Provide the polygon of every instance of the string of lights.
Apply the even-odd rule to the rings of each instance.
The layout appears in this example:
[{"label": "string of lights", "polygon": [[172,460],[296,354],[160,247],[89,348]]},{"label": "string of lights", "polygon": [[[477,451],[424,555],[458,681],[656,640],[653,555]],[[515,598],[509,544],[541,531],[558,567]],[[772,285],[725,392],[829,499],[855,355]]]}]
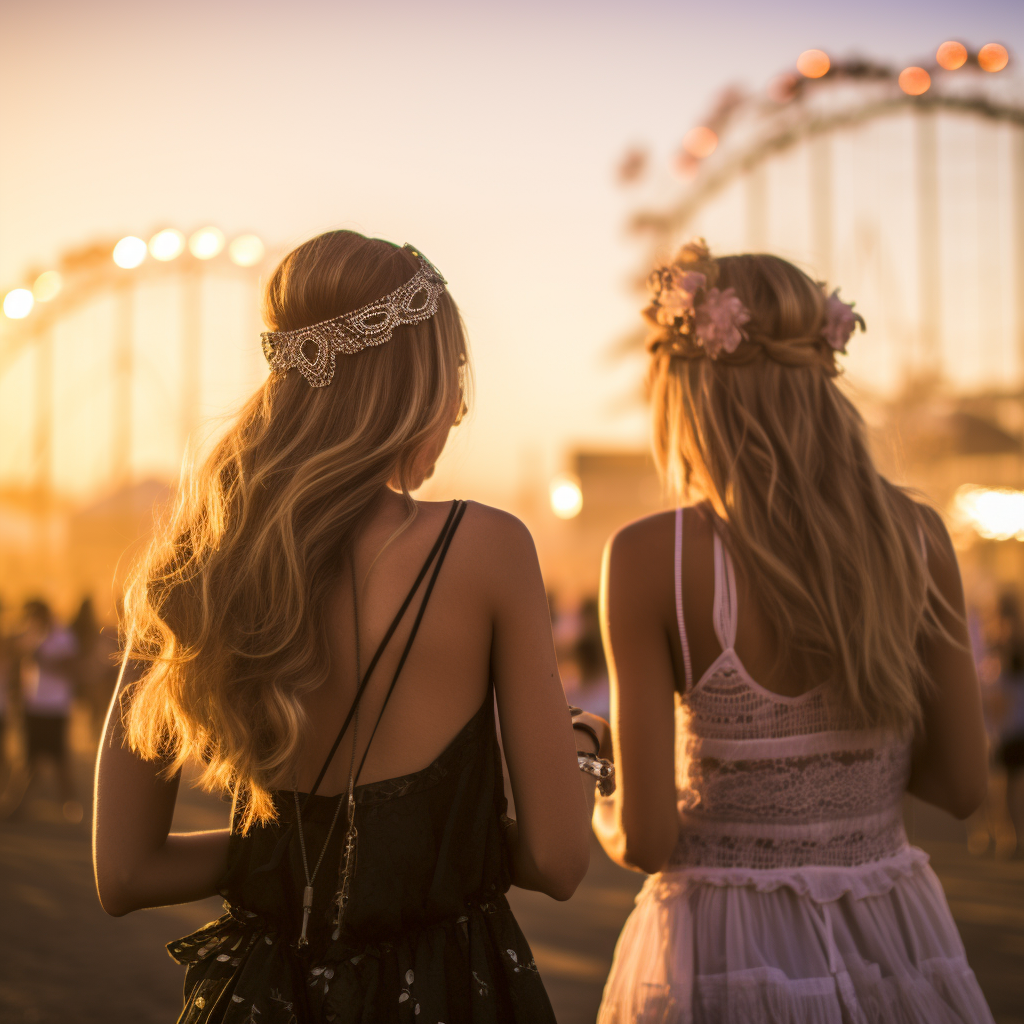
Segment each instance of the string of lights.
[{"label": "string of lights", "polygon": [[[161,263],[170,263],[184,257],[206,262],[225,255],[235,266],[248,269],[260,265],[266,254],[266,246],[256,234],[240,234],[228,242],[223,231],[214,226],[204,226],[187,236],[180,230],[170,227],[159,230],[147,242],[141,237],[130,235],[123,237],[111,246],[92,247],[88,252],[94,257],[108,258],[116,267],[125,270],[135,270],[149,258]],[[49,303],[58,297],[64,289],[68,272],[79,268],[84,261],[80,257],[65,261],[70,265],[60,269],[50,269],[38,274],[31,283],[8,290],[3,299],[3,314],[10,320],[23,320],[30,316],[38,305]]]}]

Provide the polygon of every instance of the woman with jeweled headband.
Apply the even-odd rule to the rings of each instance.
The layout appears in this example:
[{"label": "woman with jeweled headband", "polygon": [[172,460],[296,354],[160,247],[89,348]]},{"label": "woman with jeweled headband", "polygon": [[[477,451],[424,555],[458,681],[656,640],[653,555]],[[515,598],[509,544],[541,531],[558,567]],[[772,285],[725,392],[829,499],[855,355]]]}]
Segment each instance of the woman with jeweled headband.
[{"label": "woman with jeweled headband", "polygon": [[[473,502],[425,503],[410,496],[431,473],[451,430],[467,409],[468,351],[459,313],[439,272],[416,250],[338,230],[310,240],[285,257],[266,288],[264,349],[273,372],[202,466],[184,483],[173,523],[139,568],[127,594],[127,659],[143,668],[136,683],[123,685],[113,702],[99,756],[94,849],[99,898],[110,914],[224,895],[226,915],[168,948],[187,969],[182,1022],[312,1022],[554,1022],[531,952],[504,898],[511,883],[567,900],[588,864],[586,785],[608,787],[606,722],[588,715],[571,720],[558,677],[544,587],[530,535],[515,517]],[[234,795],[230,830],[169,835],[180,770],[190,761],[200,766],[203,786]],[[508,819],[494,713],[496,697],[517,819]]]}]

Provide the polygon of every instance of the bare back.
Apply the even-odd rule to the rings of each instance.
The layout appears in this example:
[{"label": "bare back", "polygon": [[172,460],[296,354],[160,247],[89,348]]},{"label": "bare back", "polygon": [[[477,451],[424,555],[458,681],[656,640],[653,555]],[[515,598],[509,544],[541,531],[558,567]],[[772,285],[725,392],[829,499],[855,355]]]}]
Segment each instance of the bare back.
[{"label": "bare back", "polygon": [[[434,762],[494,692],[499,710],[502,744],[517,812],[516,826],[506,831],[514,884],[568,899],[585,872],[589,860],[587,806],[576,763],[574,738],[556,664],[545,590],[531,536],[520,521],[501,511],[470,502],[452,541],[414,642],[373,741],[359,783],[364,784],[414,773]],[[225,870],[229,838],[228,829],[190,835],[169,834],[179,777],[167,777],[163,763],[142,760],[125,745],[119,713],[109,714],[97,767],[97,810],[94,824],[97,885],[105,909],[117,915],[141,908],[212,896]],[[424,563],[452,507],[450,503],[419,503],[416,519],[395,537],[407,516],[403,501],[389,492],[355,545],[355,567],[359,582],[360,644],[366,666]],[[310,790],[352,704],[356,689],[351,577],[342,564],[327,616],[332,658],[331,678],[305,698],[305,741],[296,779],[280,780],[282,789]],[[358,746],[360,759],[412,628],[414,616],[405,616],[360,701]],[[324,798],[345,791],[352,749],[350,728],[317,792]]]},{"label": "bare back", "polygon": [[[622,863],[649,871],[659,871],[671,855],[677,841],[675,700],[687,688],[675,586],[676,514],[670,511],[632,523],[613,537],[606,552],[602,586],[602,623],[611,674],[613,721],[620,786],[616,795],[618,824],[599,836],[609,854]],[[977,681],[964,624],[964,602],[955,555],[937,516],[922,509],[921,514],[934,520],[927,552],[929,568],[944,603],[933,608],[949,635],[929,642],[923,653],[928,672],[921,728],[916,736],[908,790],[956,814],[967,814],[976,806],[985,785],[985,743]],[[715,584],[715,530],[721,530],[728,548],[727,528],[716,523],[710,511],[700,506],[686,509],[682,517],[681,578],[682,616],[688,641],[692,681],[695,686],[724,652],[713,623]],[[760,688],[784,700],[797,698],[828,681],[827,669],[779,648],[760,601],[755,580],[747,579],[736,559],[736,606],[733,654]]]},{"label": "bare back", "polygon": [[[682,545],[682,602],[689,642],[693,680],[697,681],[723,652],[713,624],[715,518],[708,508],[703,505],[685,509]],[[760,603],[757,589],[736,565],[738,624],[735,650],[755,678],[767,689],[784,696],[798,696],[821,681],[821,668],[791,653],[781,657],[775,635]],[[671,653],[674,674],[679,691],[686,687],[677,617],[674,572],[675,513],[667,512],[650,517],[632,525],[637,571],[647,575],[650,589],[649,606],[662,627]]]},{"label": "bare back", "polygon": [[[417,771],[436,759],[480,707],[489,693],[491,640],[495,613],[490,572],[499,568],[488,563],[490,509],[471,503],[452,542],[408,656],[371,745],[359,782],[368,783]],[[408,516],[400,497],[389,494],[378,513],[359,536],[353,556],[357,583],[361,668],[363,673],[410,589],[445,523],[451,503],[419,502],[413,523],[392,539]],[[353,702],[356,690],[355,620],[350,570],[343,566],[326,615],[332,665],[328,681],[305,697],[307,740],[298,769],[298,789],[309,791]],[[422,585],[376,667],[360,704],[357,746],[361,758],[412,629],[423,591]],[[353,743],[349,729],[318,790],[328,796],[346,789]]]}]

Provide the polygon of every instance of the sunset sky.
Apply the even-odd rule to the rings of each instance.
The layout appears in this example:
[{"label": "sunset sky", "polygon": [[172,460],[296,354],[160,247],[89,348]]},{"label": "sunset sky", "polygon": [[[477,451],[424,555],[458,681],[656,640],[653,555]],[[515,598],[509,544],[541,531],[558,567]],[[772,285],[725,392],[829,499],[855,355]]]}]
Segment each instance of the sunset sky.
[{"label": "sunset sky", "polygon": [[20,284],[29,267],[43,268],[63,250],[102,235],[147,234],[157,226],[217,224],[230,234],[249,230],[284,248],[326,228],[347,227],[420,246],[445,273],[469,327],[477,368],[477,407],[442,469],[441,482],[464,496],[500,501],[530,479],[553,474],[574,444],[629,446],[645,443],[644,418],[626,399],[636,385],[637,368],[608,357],[613,341],[635,323],[636,300],[624,283],[639,254],[622,230],[633,199],[615,183],[614,167],[629,144],[645,144],[664,163],[725,84],[760,87],[812,46],[840,57],[859,53],[902,65],[930,61],[938,42],[953,37],[973,46],[997,40],[1024,57],[1024,4],[1017,0],[868,0],[847,6],[829,2],[574,2],[460,3],[194,2],[168,4],[37,0],[0,6],[0,288]]}]

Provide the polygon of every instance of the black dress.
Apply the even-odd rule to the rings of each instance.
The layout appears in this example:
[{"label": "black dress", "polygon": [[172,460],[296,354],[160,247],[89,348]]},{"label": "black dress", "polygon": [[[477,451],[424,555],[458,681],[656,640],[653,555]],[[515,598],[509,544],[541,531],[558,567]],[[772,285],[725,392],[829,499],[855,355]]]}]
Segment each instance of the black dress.
[{"label": "black dress", "polygon": [[[421,772],[355,787],[357,858],[350,897],[339,928],[334,927],[334,894],[339,882],[344,827],[331,833],[314,892],[307,947],[298,948],[305,876],[295,823],[294,793],[275,793],[278,822],[231,835],[228,869],[220,887],[227,914],[167,947],[173,959],[186,966],[185,1005],[178,1024],[258,1022],[262,1024],[356,1024],[481,1024],[495,1022],[554,1024],[555,1019],[529,947],[504,897],[510,885],[510,865],[502,827],[506,806],[491,692],[481,707],[439,757]],[[311,860],[316,860],[329,834],[339,798],[315,795],[319,780],[302,806],[302,830]],[[409,648],[464,506],[457,502],[410,596],[411,600],[436,555],[437,559],[408,643]],[[379,657],[379,650],[356,693],[358,701]]]}]

